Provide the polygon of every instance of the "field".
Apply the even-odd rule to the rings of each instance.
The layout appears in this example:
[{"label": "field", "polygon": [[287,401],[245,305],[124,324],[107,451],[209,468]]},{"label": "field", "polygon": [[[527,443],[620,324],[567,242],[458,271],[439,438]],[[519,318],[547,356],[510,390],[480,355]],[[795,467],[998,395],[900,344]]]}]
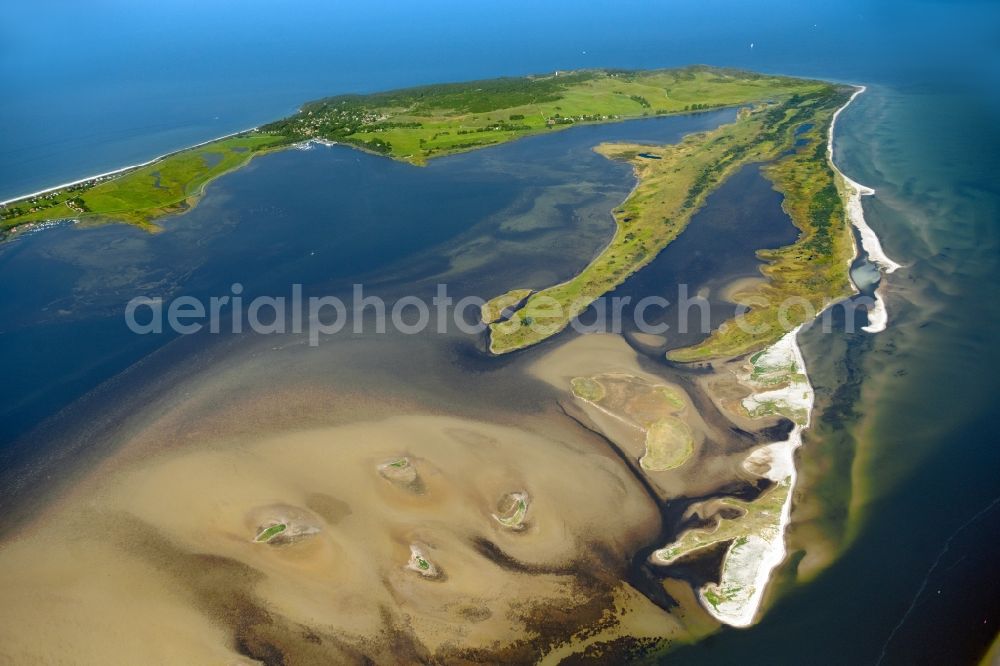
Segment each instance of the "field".
[{"label": "field", "polygon": [[[284,131],[304,137],[318,135],[330,139],[346,141],[417,164],[434,157],[500,143],[530,135],[568,127],[581,122],[603,122],[735,105],[820,87],[820,83],[705,68],[690,68],[682,70],[643,72],[589,71],[519,79],[508,79],[430,87],[362,98],[337,98],[307,106],[303,114],[266,129]],[[353,127],[354,119],[367,114],[368,122]]]},{"label": "field", "polygon": [[[639,183],[625,202],[614,211],[616,229],[610,244],[573,279],[535,293],[508,320],[491,325],[491,352],[501,354],[535,344],[562,330],[593,301],[621,284],[627,277],[644,266],[681,233],[708,195],[739,167],[752,162],[768,162],[788,153],[767,170],[767,175],[785,195],[785,209],[802,233],[794,245],[761,255],[770,262],[765,271],[770,282],[759,289],[760,303],[747,317],[757,328],[727,326],[701,345],[671,354],[672,359],[682,361],[737,354],[757,349],[781,336],[785,328],[773,325],[783,299],[795,295],[815,304],[847,292],[846,258],[853,247],[833,173],[826,158],[825,131],[836,108],[846,102],[847,92],[829,87],[795,94],[778,103],[764,104],[741,114],[736,122],[705,133],[690,135],[678,144],[657,147],[629,144],[603,144],[595,149],[606,157],[631,163]],[[805,317],[804,307],[787,313],[793,325]]]},{"label": "field", "polygon": [[[728,497],[719,501],[718,517],[715,523],[705,527],[695,527],[684,531],[677,540],[654,553],[653,558],[660,564],[669,564],[698,551],[720,543],[745,539],[747,535],[769,535],[776,531],[779,517],[791,487],[787,481],[782,481],[766,491],[758,498],[750,502]],[[723,509],[731,509],[735,517],[723,517]]]},{"label": "field", "polygon": [[730,321],[714,331],[705,341],[695,346],[670,352],[667,357],[676,361],[694,361],[711,358],[737,356],[760,349],[776,341],[792,328],[810,320],[832,302],[850,293],[849,265],[855,251],[851,227],[844,210],[842,187],[828,160],[826,138],[832,115],[845,100],[836,95],[822,103],[813,113],[809,129],[796,135],[799,146],[796,152],[774,162],[763,173],[785,197],[782,206],[801,233],[793,245],[771,250],[760,250],[757,255],[767,263],[761,269],[767,281],[739,295],[741,301],[753,305],[742,318],[742,323]]},{"label": "field", "polygon": [[[337,141],[418,165],[432,158],[585,124],[746,104],[735,123],[661,147],[606,143],[596,149],[607,158],[631,162],[639,181],[634,193],[614,212],[617,226],[611,243],[592,263],[567,282],[536,292],[507,321],[493,321],[504,307],[517,306],[528,292],[516,289],[491,301],[491,351],[499,354],[530,346],[560,331],[589,305],[650,261],[681,232],[709,194],[744,163],[771,162],[764,173],[784,196],[783,206],[802,233],[794,245],[761,253],[766,281],[740,299],[754,304],[740,326],[725,325],[695,347],[671,351],[670,358],[679,362],[735,356],[760,348],[848,291],[847,264],[853,248],[838,182],[827,160],[825,138],[833,112],[846,101],[846,91],[821,82],[702,67],[649,71],[589,70],[541,76],[434,85],[367,95],[347,95],[310,102],[293,116],[241,134],[169,155],[149,165],[0,207],[0,235],[26,223],[60,219],[127,222],[155,231],[155,219],[193,206],[209,181],[248,162],[254,156],[311,139]],[[779,308],[790,299],[798,299],[798,307]]]},{"label": "field", "polygon": [[174,153],[152,164],[125,173],[119,176],[68,188],[29,200],[8,204],[6,213],[21,210],[21,214],[5,216],[0,225],[0,232],[28,222],[69,218],[114,220],[151,228],[154,220],[164,215],[184,210],[194,202],[209,181],[248,162],[254,156],[272,148],[285,146],[289,143],[283,137],[259,133],[228,138],[199,147]]},{"label": "field", "polygon": [[682,69],[645,71],[591,70],[526,77],[427,86],[367,95],[344,95],[305,104],[298,113],[255,130],[166,156],[153,164],[115,176],[51,192],[0,207],[0,235],[26,223],[69,218],[126,222],[153,229],[156,218],[191,207],[207,183],[259,154],[310,139],[337,141],[418,165],[436,157],[498,144],[525,136],[564,129],[578,123],[611,122],[626,119],[753,103],[827,88],[820,82],[705,67],[691,67]]}]

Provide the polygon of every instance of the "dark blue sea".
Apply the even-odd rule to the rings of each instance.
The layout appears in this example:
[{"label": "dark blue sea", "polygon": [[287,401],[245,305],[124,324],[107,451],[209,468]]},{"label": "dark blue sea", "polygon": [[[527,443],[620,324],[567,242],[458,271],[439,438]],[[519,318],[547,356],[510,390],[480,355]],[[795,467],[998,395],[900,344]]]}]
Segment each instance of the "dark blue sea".
[{"label": "dark blue sea", "polygon": [[[794,560],[779,580],[777,601],[760,624],[749,630],[726,630],[669,656],[676,664],[973,664],[1000,629],[1000,582],[994,559],[1000,538],[999,353],[1000,293],[1000,6],[989,2],[795,2],[601,3],[364,3],[4,2],[0,14],[0,200],[119,167],[289,114],[303,101],[331,94],[586,67],[652,68],[701,63],[864,84],[869,88],[841,117],[835,146],[838,164],[850,177],[877,190],[865,203],[867,219],[901,269],[887,279],[890,328],[880,335],[802,336],[821,411],[801,453],[803,465],[830,470],[813,488],[829,497],[843,554],[807,584],[791,584]],[[340,288],[360,275],[417,260],[543,188],[585,181],[588,189],[559,201],[564,206],[608,211],[630,188],[628,170],[592,155],[586,147],[606,138],[663,141],[724,120],[711,114],[572,131],[441,161],[421,170],[340,148],[275,154],[215,183],[197,210],[167,223],[167,231],[156,237],[122,226],[43,229],[0,247],[0,454],[6,479],[29,467],[50,433],[91,426],[101,419],[87,400],[170,341],[169,336],[136,338],[121,327],[121,305],[137,292],[208,294],[239,280],[254,294],[294,281]],[[596,235],[574,250],[585,256],[601,243]],[[553,255],[552,275],[572,272]],[[747,174],[756,201],[769,199]],[[477,286],[501,287],[496,278],[480,277]],[[3,508],[18,500],[7,488]],[[361,234],[358,220],[376,220]]]}]

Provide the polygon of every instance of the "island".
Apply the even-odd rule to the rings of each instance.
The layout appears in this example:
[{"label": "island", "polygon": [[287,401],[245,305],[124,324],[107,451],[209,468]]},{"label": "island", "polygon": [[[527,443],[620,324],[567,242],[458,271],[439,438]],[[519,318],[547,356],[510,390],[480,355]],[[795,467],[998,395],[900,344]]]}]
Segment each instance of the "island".
[{"label": "island", "polygon": [[682,231],[710,194],[743,164],[768,162],[765,175],[784,196],[784,207],[801,233],[796,244],[762,253],[766,281],[743,296],[758,305],[747,314],[748,327],[724,326],[693,348],[671,351],[671,360],[688,362],[758,350],[783,334],[776,322],[778,304],[794,297],[809,305],[789,312],[794,326],[851,291],[847,270],[855,247],[844,205],[856,184],[838,175],[828,157],[827,135],[836,113],[850,98],[855,89],[823,82],[701,66],[678,69],[642,71],[590,70],[425,86],[365,95],[342,95],[308,103],[290,117],[160,158],[142,166],[93,178],[0,204],[0,234],[7,235],[27,226],[59,219],[126,222],[156,231],[156,219],[193,207],[209,182],[262,154],[313,141],[342,143],[421,166],[430,159],[586,123],[598,123],[732,106],[742,107],[735,122],[667,146],[605,144],[595,148],[602,156],[632,164],[638,183],[632,194],[614,213],[617,230],[607,247],[576,276],[561,284],[536,291],[518,288],[492,299],[482,313],[491,330],[490,352],[501,354],[527,347],[561,331],[594,300],[613,289],[649,262]]},{"label": "island", "polygon": [[[758,252],[762,276],[743,286],[738,301],[749,304],[742,327],[727,320],[695,344],[666,352],[659,375],[645,371],[621,336],[573,340],[542,358],[531,371],[561,392],[563,412],[603,438],[654,503],[688,502],[683,516],[672,515],[645,561],[664,571],[716,549],[725,549],[717,581],[699,586],[696,598],[715,621],[745,627],[758,618],[771,573],[785,559],[785,535],[796,485],[794,454],[810,421],[814,395],[797,341],[798,330],[830,304],[857,291],[848,271],[856,256],[855,229],[868,256],[888,273],[899,266],[882,254],[876,235],[865,225],[859,197],[872,192],[844,176],[832,161],[832,136],[837,116],[864,89],[818,81],[703,66],[645,71],[598,69],[425,86],[365,95],[342,95],[307,103],[293,116],[124,169],[0,203],[0,233],[8,236],[38,224],[64,219],[127,223],[155,232],[159,218],[192,208],[210,181],[268,152],[318,143],[340,143],[419,167],[436,158],[589,123],[604,123],[730,107],[736,119],[713,130],[691,134],[674,144],[603,143],[593,147],[602,157],[631,165],[636,183],[630,194],[611,213],[608,244],[576,274],[556,285],[524,285],[513,275],[479,311],[488,330],[488,354],[498,356],[531,347],[560,333],[595,300],[615,289],[678,238],[714,191],[741,168],[756,163],[782,198],[782,206],[798,233],[794,243]],[[533,570],[502,552],[492,538],[531,555],[524,543],[553,533],[542,529],[562,505],[544,487],[500,476],[514,464],[495,465],[502,492],[494,505],[480,501],[468,519],[490,535],[474,542],[476,553],[489,555],[501,569]],[[446,455],[435,464],[409,442],[375,462],[376,492],[400,512],[441,501]],[[442,588],[462,580],[472,556],[409,532],[392,538],[393,566],[408,571],[400,590],[415,590],[427,580]],[[253,542],[268,554],[319,547],[322,513],[277,503],[252,511],[246,522]],[[473,437],[467,427],[450,428],[434,441],[450,438],[480,453],[498,438]],[[866,331],[883,330],[887,316],[879,300]],[[705,474],[735,472],[736,479],[714,480]],[[652,647],[664,648],[663,637],[654,632]]]},{"label": "island", "polygon": [[826,134],[836,111],[848,101],[854,89],[832,86],[819,89],[793,93],[784,100],[767,102],[742,110],[735,122],[709,132],[690,135],[678,144],[654,147],[634,144],[602,144],[595,149],[602,155],[632,164],[638,183],[629,197],[614,212],[616,227],[614,236],[604,250],[574,278],[530,295],[509,319],[491,324],[490,352],[502,354],[533,345],[563,330],[596,299],[615,288],[648,263],[682,232],[709,194],[740,167],[753,162],[769,162],[764,174],[784,196],[783,207],[801,233],[794,245],[758,253],[767,262],[763,271],[766,280],[744,297],[758,305],[746,313],[747,327],[722,327],[693,348],[671,351],[671,360],[692,361],[753,351],[780,338],[787,328],[777,324],[778,305],[795,297],[810,306],[790,309],[787,317],[794,326],[823,309],[827,303],[851,293],[848,271],[855,247],[841,194],[848,185],[839,181],[827,154]]},{"label": "island", "polygon": [[364,95],[341,95],[307,103],[291,117],[160,157],[151,162],[0,202],[0,233],[4,236],[27,225],[65,219],[124,222],[156,231],[155,220],[193,207],[209,182],[263,154],[313,141],[341,143],[420,166],[433,158],[499,144],[527,136],[561,130],[582,123],[600,123],[766,102],[831,90],[824,82],[702,66],[684,68],[643,71],[597,69],[424,86]]}]

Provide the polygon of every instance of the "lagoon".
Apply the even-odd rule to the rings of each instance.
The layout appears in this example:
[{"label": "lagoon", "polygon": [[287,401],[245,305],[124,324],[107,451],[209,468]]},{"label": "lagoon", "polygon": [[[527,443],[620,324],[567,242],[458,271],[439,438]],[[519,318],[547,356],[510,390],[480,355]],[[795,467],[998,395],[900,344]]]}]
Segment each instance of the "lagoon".
[{"label": "lagoon", "polygon": [[[848,175],[878,191],[864,206],[889,255],[906,265],[889,280],[890,329],[879,336],[808,337],[802,341],[821,410],[800,454],[808,493],[828,503],[824,531],[839,533],[844,555],[810,584],[792,585],[795,572],[808,566],[793,557],[783,571],[776,604],[758,627],[728,632],[674,654],[679,663],[714,663],[764,653],[775,663],[911,662],[918,658],[970,662],[997,631],[999,590],[988,556],[1000,535],[1000,510],[991,509],[1000,459],[992,438],[999,359],[991,332],[1000,320],[995,294],[998,281],[996,89],[985,85],[997,75],[985,35],[997,19],[990,3],[787,3],[762,19],[740,2],[687,9],[627,7],[610,17],[597,9],[548,4],[523,16],[514,11],[472,28],[445,2],[428,9],[438,40],[416,53],[407,47],[412,15],[383,23],[383,41],[343,30],[326,14],[312,31],[290,16],[273,23],[265,48],[245,48],[245,35],[258,28],[259,5],[240,16],[203,6],[192,34],[187,13],[141,19],[123,6],[100,12],[64,7],[53,20],[28,4],[3,9],[22,25],[0,55],[9,101],[1,107],[0,188],[9,196],[133,162],[283,115],[306,99],[337,92],[594,65],[648,67],[702,62],[872,84],[838,122],[838,163]],[[434,246],[455,242],[480,220],[529,210],[532,192],[551,196],[543,217],[494,232],[517,255],[548,262],[539,284],[573,270],[572,262],[599,246],[604,214],[628,190],[628,173],[613,166],[560,167],[565,183],[589,172],[584,194],[562,191],[537,168],[529,141],[454,159],[451,183],[476,188],[459,173],[480,159],[481,197],[458,202],[441,216],[440,198],[420,195],[434,175],[392,171],[406,168],[342,149],[276,155],[215,184],[197,211],[172,221],[158,238],[121,227],[49,229],[1,249],[0,341],[7,399],[3,408],[4,469],[42,456],[70,426],[52,426],[26,436],[47,417],[138,360],[163,375],[198,347],[179,345],[148,357],[168,339],[124,337],[116,310],[136,289],[208,293],[237,279],[262,292],[288,278],[347,283],[362,270],[386,270],[409,258],[420,276],[442,269]],[[382,245],[384,234],[348,234],[349,225],[315,225],[318,191],[368,187],[380,182],[403,188],[398,198],[386,187],[371,205],[381,214],[413,199],[410,221],[427,226],[398,246]],[[93,424],[95,413],[141,383],[125,376],[68,416],[74,426]],[[73,45],[79,31],[137,48],[133,62],[113,62],[97,47],[84,59]],[[199,66],[207,52],[179,49],[175,67],[161,67],[165,44],[222,35],[231,46],[210,53],[214,67]],[[337,197],[326,202],[324,214],[347,221],[380,216]],[[506,166],[526,170],[519,186],[497,186],[520,175],[489,170],[485,163],[528,150]],[[583,231],[576,247],[558,252],[543,246],[571,226]],[[469,274],[469,288],[492,285],[495,278],[484,270]],[[446,358],[478,368],[459,344]],[[593,211],[573,223],[567,209]],[[282,196],[285,190],[307,197],[304,204]],[[356,8],[337,21],[366,17]],[[812,534],[808,519],[798,529],[804,539]],[[502,34],[518,34],[512,50]],[[328,255],[308,255],[321,245]]]}]

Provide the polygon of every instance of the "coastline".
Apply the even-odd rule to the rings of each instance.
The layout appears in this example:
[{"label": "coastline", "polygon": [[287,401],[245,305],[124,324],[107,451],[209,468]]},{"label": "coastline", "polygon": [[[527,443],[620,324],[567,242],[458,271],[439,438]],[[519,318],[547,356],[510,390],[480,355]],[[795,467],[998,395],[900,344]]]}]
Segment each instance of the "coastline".
[{"label": "coastline", "polygon": [[151,165],[173,155],[252,131],[258,127],[252,127],[220,136],[159,155],[147,161],[125,166],[109,171],[53,186],[31,193],[21,195],[1,201],[0,206],[35,197],[100,178],[123,174],[130,171]]},{"label": "coastline", "polygon": [[[327,107],[331,100],[344,99],[344,95],[307,102],[294,114],[257,127],[231,133],[135,163],[12,197],[5,195],[3,229],[11,229],[37,221],[72,218],[80,215],[106,218],[152,228],[157,217],[174,204],[140,178],[146,170],[176,166],[175,160],[182,162],[187,151],[252,136],[254,128],[272,138],[271,148],[302,142],[304,147],[319,137],[418,166],[433,158],[501,144],[528,136],[563,130],[581,123],[599,124],[649,116],[695,114],[749,104],[798,91],[811,93],[829,88],[829,84],[822,81],[696,65],[663,69],[636,70],[620,80],[620,70],[596,69],[579,70],[564,81],[555,82],[558,75],[505,78],[502,85],[524,94],[531,89],[530,99],[508,95],[495,99],[475,82],[455,85],[467,95],[489,99],[512,111],[512,120],[534,119],[524,125],[496,119],[481,110],[470,115],[446,95],[451,88],[416,87],[358,96],[352,104],[338,110]],[[169,196],[190,190],[213,168],[181,164]],[[78,187],[89,188],[111,183],[95,192],[97,204],[73,191]],[[635,92],[629,104],[621,105],[622,86]],[[421,107],[429,93],[442,104]],[[582,102],[576,93],[593,88],[585,97],[597,106]],[[666,94],[647,100],[649,86]],[[534,99],[542,86],[547,96]],[[388,94],[396,105],[385,106]],[[687,99],[699,99],[698,103],[682,104]],[[103,197],[110,191],[122,197]],[[553,105],[557,100],[570,106]],[[38,202],[39,197],[53,201]]]},{"label": "coastline", "polygon": [[[786,441],[770,443],[757,448],[748,460],[759,451],[769,456],[770,468],[765,476],[788,489],[774,533],[765,538],[752,539],[737,555],[731,545],[723,564],[723,579],[720,586],[725,583],[728,569],[731,582],[739,584],[748,594],[722,610],[705,601],[705,588],[699,594],[704,606],[719,620],[734,627],[749,627],[757,617],[772,573],[786,556],[784,537],[790,518],[791,498],[797,476],[794,461],[794,452],[801,444],[801,431],[808,426],[812,408],[812,390],[796,338],[799,326],[765,349],[765,356],[773,351],[790,354],[800,368],[809,395],[805,424],[796,423]],[[877,237],[864,219],[861,197],[872,195],[875,191],[857,183],[843,174],[833,161],[833,132],[838,115],[866,88],[860,86],[842,107],[835,111],[831,120],[828,138],[828,159],[832,168],[845,185],[845,215],[860,234],[863,248],[884,273],[891,273],[901,266],[885,256]],[[862,330],[876,332],[886,329],[888,318],[881,295],[876,289],[876,302],[869,312],[869,325]],[[154,163],[172,155],[249,131],[243,130],[160,156],[150,161],[109,172],[103,176],[122,173]],[[315,145],[329,145],[337,143],[312,139],[279,148],[311,149]],[[72,184],[66,184],[43,191],[48,192]],[[639,186],[637,181],[629,195]],[[494,353],[491,336],[490,351]]]},{"label": "coastline", "polygon": [[[745,513],[737,519],[724,520],[710,530],[701,530],[704,538],[691,547],[685,547],[684,538],[696,530],[682,532],[676,540],[654,551],[649,558],[653,565],[669,566],[681,557],[718,543],[730,542],[723,559],[718,583],[708,583],[696,592],[700,604],[712,617],[724,624],[737,628],[747,628],[754,624],[760,611],[773,572],[786,558],[785,533],[790,520],[792,498],[797,478],[794,453],[802,445],[802,432],[810,425],[814,396],[797,338],[801,324],[747,362],[753,371],[737,375],[737,380],[752,391],[739,403],[752,417],[759,404],[766,403],[776,408],[772,413],[791,419],[794,425],[785,440],[759,445],[747,455],[741,466],[749,474],[772,481],[775,485],[756,499],[743,505]],[[762,473],[758,471],[763,465],[768,469]],[[778,500],[781,508],[773,512]]]},{"label": "coastline", "polygon": [[[749,592],[742,603],[722,603],[715,607],[705,601],[706,587],[699,592],[699,597],[713,616],[732,627],[745,628],[753,624],[759,612],[773,572],[786,558],[785,534],[790,521],[792,499],[797,479],[797,470],[794,458],[795,451],[802,445],[802,432],[809,427],[814,403],[814,392],[808,377],[808,371],[797,340],[801,324],[764,351],[763,356],[773,355],[781,357],[782,361],[792,360],[800,370],[801,380],[791,382],[786,391],[801,390],[799,398],[786,398],[785,405],[804,410],[805,419],[803,423],[796,422],[786,440],[765,445],[754,450],[744,462],[744,466],[762,456],[769,458],[770,465],[764,477],[776,483],[775,491],[787,486],[787,492],[773,533],[767,534],[768,538],[749,536],[747,542],[735,558],[732,545],[725,556],[719,587],[724,587],[728,578]],[[743,401],[744,405],[753,398],[769,391],[752,394]]]},{"label": "coastline", "polygon": [[[492,324],[486,328],[488,344],[487,348],[490,355],[496,357],[530,347],[538,343],[532,342],[527,342],[498,351],[494,346],[496,336],[493,336]],[[596,251],[586,265],[584,270],[595,263],[599,257],[613,247],[616,239],[619,224],[613,209],[607,214],[611,219],[613,233],[607,243]],[[631,170],[634,181],[630,189],[622,201],[623,203],[633,196],[642,182],[639,176],[637,166],[633,164]],[[532,290],[532,293],[511,310],[515,311],[521,309],[527,302],[528,298],[540,290]],[[576,277],[571,277],[549,288],[556,288],[569,284]],[[563,331],[570,324],[568,322],[553,335],[556,335]],[[597,146],[593,146],[592,151],[600,154],[597,150]],[[506,294],[502,294],[494,298],[500,298]],[[632,272],[641,271],[641,267]]]},{"label": "coastline", "polygon": [[[815,395],[797,339],[802,324],[750,359],[750,366],[773,367],[791,365],[794,369],[785,379],[787,385],[777,390],[765,383],[754,383],[750,375],[742,379],[755,390],[740,403],[751,417],[755,409],[764,404],[776,405],[776,411],[791,419],[794,425],[784,441],[765,444],[753,450],[744,461],[743,466],[748,473],[757,464],[767,462],[767,470],[762,476],[776,484],[768,493],[786,492],[776,523],[758,529],[756,533],[747,532],[742,538],[731,541],[723,558],[719,582],[706,584],[696,593],[703,608],[718,621],[736,628],[746,628],[753,625],[760,611],[773,572],[786,558],[785,534],[791,519],[791,505],[797,477],[794,453],[802,445],[802,432],[810,426]],[[861,247],[884,276],[902,267],[886,255],[877,236],[865,220],[861,197],[873,195],[875,191],[847,177],[835,164],[833,145],[835,126],[840,113],[859,95],[866,91],[866,86],[858,86],[847,102],[836,111],[831,119],[827,143],[829,164],[843,184],[846,217],[861,237]],[[871,334],[884,331],[888,324],[888,315],[881,292],[883,281],[875,291],[875,302],[868,312],[869,323],[861,329]],[[670,564],[680,555],[674,554],[678,540],[652,553],[652,563]]]},{"label": "coastline", "polygon": [[[848,177],[837,167],[834,157],[834,135],[836,123],[840,113],[850,105],[856,97],[867,90],[867,86],[857,86],[855,91],[844,105],[833,114],[828,135],[828,156],[831,167],[841,180],[846,194],[845,211],[847,218],[860,235],[862,248],[871,262],[875,264],[883,275],[891,274],[902,266],[886,255],[876,234],[866,222],[861,197],[875,195],[875,190],[859,183]],[[861,328],[864,332],[877,333],[885,330],[888,323],[888,313],[882,292],[885,286],[884,279],[874,291],[874,303],[868,311],[869,323]]]}]

